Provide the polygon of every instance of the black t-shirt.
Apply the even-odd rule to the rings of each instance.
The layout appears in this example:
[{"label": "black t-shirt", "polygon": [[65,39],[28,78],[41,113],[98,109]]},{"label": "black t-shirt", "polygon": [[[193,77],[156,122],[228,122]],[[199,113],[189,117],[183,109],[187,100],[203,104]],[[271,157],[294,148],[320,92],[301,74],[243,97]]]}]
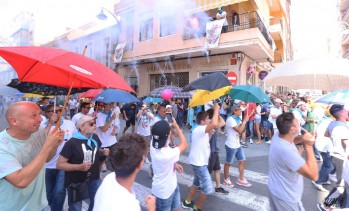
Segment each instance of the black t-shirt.
[{"label": "black t-shirt", "polygon": [[[85,146],[87,150],[93,150],[87,145],[87,141],[81,139],[71,138],[64,146],[60,154],[64,157],[68,159],[68,163],[73,164],[79,164],[83,163],[84,158],[84,154],[82,149],[82,145],[86,145]],[[89,178],[89,180],[95,180],[100,178],[99,164],[101,155],[98,149],[99,149],[101,145],[101,141],[100,140],[96,134],[95,135],[94,133],[93,138],[97,143],[98,144],[98,148],[96,151],[95,159],[90,169],[91,174]],[[85,181],[87,177],[87,170],[86,172],[80,171],[65,171],[65,186],[67,187],[72,183],[77,183]]]},{"label": "black t-shirt", "polygon": [[127,118],[131,119],[135,118],[136,114],[137,105],[133,103],[132,104],[128,104],[124,106],[126,107],[124,108]]}]

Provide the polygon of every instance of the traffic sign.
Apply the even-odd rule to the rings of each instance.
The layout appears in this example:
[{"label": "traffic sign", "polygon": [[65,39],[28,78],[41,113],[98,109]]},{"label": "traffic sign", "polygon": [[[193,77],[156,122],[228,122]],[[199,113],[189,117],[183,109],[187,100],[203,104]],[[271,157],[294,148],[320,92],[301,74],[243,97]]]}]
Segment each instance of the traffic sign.
[{"label": "traffic sign", "polygon": [[226,76],[231,84],[234,85],[238,84],[237,83],[237,74],[234,72],[228,72],[228,74]]},{"label": "traffic sign", "polygon": [[263,80],[268,74],[268,72],[264,70],[263,70],[259,72],[258,76],[260,80]]}]

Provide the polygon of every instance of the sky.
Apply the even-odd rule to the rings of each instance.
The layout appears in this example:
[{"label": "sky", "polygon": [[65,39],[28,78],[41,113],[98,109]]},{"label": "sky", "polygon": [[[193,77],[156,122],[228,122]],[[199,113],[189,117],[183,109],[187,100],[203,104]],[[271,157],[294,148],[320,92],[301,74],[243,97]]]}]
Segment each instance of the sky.
[{"label": "sky", "polygon": [[[102,6],[103,7],[111,11],[113,10],[113,5],[119,1],[117,0],[0,0],[0,26],[1,30],[0,35],[7,36],[13,31],[11,21],[15,14],[22,10],[30,11],[34,14],[35,20],[35,38],[38,43],[44,43],[65,32],[67,28],[72,28],[77,27],[92,21],[102,22],[95,17],[100,11]],[[109,21],[114,21],[112,17]]]},{"label": "sky", "polygon": [[[11,18],[22,9],[32,11],[35,17],[35,38],[36,44],[44,43],[65,32],[68,27],[72,28],[80,26],[91,21],[101,22],[101,20],[96,19],[96,15],[99,13],[102,6],[112,11],[114,5],[119,0],[0,0],[0,35],[8,35],[11,30]],[[334,0],[292,0],[291,8],[292,14],[291,18],[294,53],[295,58],[311,54],[324,52],[329,49],[327,48],[328,37],[336,37],[337,33],[336,24],[332,21],[336,20],[336,9]],[[114,21],[112,17],[109,21]]]}]

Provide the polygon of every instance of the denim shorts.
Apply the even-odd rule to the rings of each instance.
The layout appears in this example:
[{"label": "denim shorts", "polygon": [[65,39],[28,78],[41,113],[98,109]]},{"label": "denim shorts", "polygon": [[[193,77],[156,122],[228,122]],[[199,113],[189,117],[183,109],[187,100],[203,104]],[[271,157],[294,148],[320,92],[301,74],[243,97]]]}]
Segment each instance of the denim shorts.
[{"label": "denim shorts", "polygon": [[261,118],[255,118],[254,121],[256,123],[261,123]]},{"label": "denim shorts", "polygon": [[244,153],[244,152],[241,146],[238,148],[231,148],[225,145],[226,153],[226,163],[232,164],[234,156],[236,157],[238,161],[246,160]]},{"label": "denim shorts", "polygon": [[263,120],[261,125],[263,125],[261,126],[267,129],[270,130],[274,129],[273,128],[273,127],[272,123],[267,120]]},{"label": "denim shorts", "polygon": [[191,165],[193,169],[194,173],[194,177],[193,186],[198,187],[202,193],[206,195],[210,195],[214,193],[214,190],[212,184],[211,177],[209,173],[207,165],[203,166],[199,166]]},{"label": "denim shorts", "polygon": [[181,207],[181,203],[179,187],[178,184],[175,190],[172,194],[168,199],[163,199],[156,197],[156,211],[166,211],[177,210]]}]

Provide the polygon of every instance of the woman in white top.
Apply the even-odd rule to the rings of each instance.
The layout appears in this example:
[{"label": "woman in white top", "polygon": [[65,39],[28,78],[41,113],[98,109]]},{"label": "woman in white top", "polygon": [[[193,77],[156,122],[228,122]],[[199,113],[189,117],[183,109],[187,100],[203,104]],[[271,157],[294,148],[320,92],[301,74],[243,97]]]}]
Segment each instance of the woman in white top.
[{"label": "woman in white top", "polygon": [[258,102],[256,105],[257,106],[256,108],[256,112],[254,118],[255,130],[256,128],[257,137],[258,139],[256,143],[259,144],[261,143],[261,134],[260,130],[261,116],[261,106]]}]

